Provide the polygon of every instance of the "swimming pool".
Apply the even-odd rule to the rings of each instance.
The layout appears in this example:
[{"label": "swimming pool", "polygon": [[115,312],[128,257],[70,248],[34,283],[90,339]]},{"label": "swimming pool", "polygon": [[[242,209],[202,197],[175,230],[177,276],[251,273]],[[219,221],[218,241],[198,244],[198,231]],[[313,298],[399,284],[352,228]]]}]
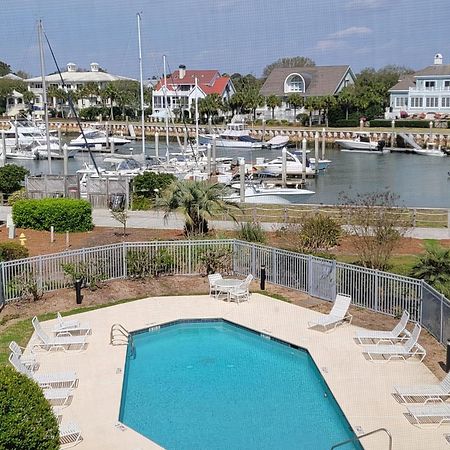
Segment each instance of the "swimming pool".
[{"label": "swimming pool", "polygon": [[[267,337],[220,319],[204,321],[178,321],[147,331],[134,333],[135,357],[127,357],[124,377],[119,421],[167,449],[329,449],[332,445],[355,436],[352,430],[321,375],[307,351]],[[345,449],[360,449],[363,447],[347,445]]]}]

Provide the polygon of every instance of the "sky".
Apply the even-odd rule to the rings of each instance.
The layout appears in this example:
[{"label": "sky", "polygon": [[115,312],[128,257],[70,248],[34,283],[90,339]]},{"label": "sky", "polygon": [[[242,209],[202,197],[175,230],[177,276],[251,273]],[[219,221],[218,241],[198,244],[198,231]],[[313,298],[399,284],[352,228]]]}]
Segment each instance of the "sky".
[{"label": "sky", "polygon": [[[37,23],[41,20],[60,67],[65,69],[67,63],[72,62],[83,68],[89,68],[90,62],[97,62],[104,69],[113,74],[139,78],[137,13],[141,13],[141,30],[144,79],[163,73],[162,55],[167,55],[168,71],[173,71],[182,63],[189,69],[216,69],[223,73],[250,73],[259,78],[265,66],[282,57],[305,56],[314,60],[317,65],[350,65],[355,74],[367,67],[379,68],[389,64],[405,66],[418,70],[432,64],[435,53],[442,53],[445,63],[450,63],[450,37],[448,30],[450,19],[450,2],[445,0],[218,0],[2,0],[0,11],[0,60],[10,64],[13,71],[22,70],[33,76],[40,75]],[[45,65],[47,73],[55,72],[56,68],[46,47]]]}]

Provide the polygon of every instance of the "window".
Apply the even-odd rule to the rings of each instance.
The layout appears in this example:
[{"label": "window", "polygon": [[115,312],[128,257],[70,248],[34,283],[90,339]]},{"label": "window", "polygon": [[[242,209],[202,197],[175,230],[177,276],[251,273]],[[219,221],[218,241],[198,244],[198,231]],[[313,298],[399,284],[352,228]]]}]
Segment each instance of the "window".
[{"label": "window", "polygon": [[303,78],[299,75],[292,75],[286,80],[285,87],[285,92],[304,92],[304,83]]},{"label": "window", "polygon": [[435,81],[425,81],[425,88],[434,88],[435,86]]},{"label": "window", "polygon": [[411,107],[414,108],[421,108],[423,105],[423,101],[422,97],[412,97],[411,100]]},{"label": "window", "polygon": [[450,97],[442,97],[441,102],[441,107],[446,108],[450,108]]},{"label": "window", "polygon": [[395,102],[395,106],[398,107],[403,107],[407,105],[407,98],[405,97],[396,97]]},{"label": "window", "polygon": [[34,83],[33,87],[37,89],[42,89],[42,83]]},{"label": "window", "polygon": [[429,108],[434,108],[438,107],[438,97],[426,97],[426,107]]}]

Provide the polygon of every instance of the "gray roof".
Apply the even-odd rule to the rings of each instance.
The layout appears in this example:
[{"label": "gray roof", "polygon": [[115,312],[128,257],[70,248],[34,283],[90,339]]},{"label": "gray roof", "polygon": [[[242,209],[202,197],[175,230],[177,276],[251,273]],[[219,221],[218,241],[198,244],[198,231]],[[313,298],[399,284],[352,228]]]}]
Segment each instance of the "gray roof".
[{"label": "gray roof", "polygon": [[340,66],[319,66],[309,67],[287,68],[276,68],[272,70],[262,87],[260,91],[262,95],[266,96],[274,94],[280,96],[285,95],[284,90],[284,81],[290,74],[297,73],[304,77],[306,86],[306,96],[318,96],[331,95],[335,94],[340,83],[348,71],[351,71],[350,66],[346,65]]},{"label": "gray roof", "polygon": [[415,79],[419,77],[428,76],[448,76],[450,79],[450,64],[435,64],[418,71],[411,75],[407,75],[395,85],[388,91],[407,91],[411,87],[415,87]]},{"label": "gray roof", "polygon": [[10,73],[0,77],[0,79],[20,80],[25,81],[22,78],[12,73]]}]

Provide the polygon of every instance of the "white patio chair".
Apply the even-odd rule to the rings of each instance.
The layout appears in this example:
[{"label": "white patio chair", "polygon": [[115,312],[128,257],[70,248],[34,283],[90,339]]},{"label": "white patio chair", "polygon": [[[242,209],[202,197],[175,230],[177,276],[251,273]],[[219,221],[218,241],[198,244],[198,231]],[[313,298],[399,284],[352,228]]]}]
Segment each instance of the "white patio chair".
[{"label": "white patio chair", "polygon": [[433,400],[444,400],[448,397],[450,397],[450,373],[448,373],[441,382],[435,384],[411,386],[394,386],[395,393],[402,401],[407,402],[407,399],[420,399],[420,402],[425,402]]},{"label": "white patio chair", "polygon": [[388,361],[394,358],[397,358],[405,360],[410,357],[415,356],[419,356],[422,362],[426,355],[425,349],[417,342],[421,331],[421,326],[417,322],[411,335],[406,342],[393,345],[375,345],[365,346],[363,349],[363,353],[367,354],[371,361],[376,361],[377,359],[373,356],[381,356],[383,361]]},{"label": "white patio chair", "polygon": [[36,316],[32,318],[32,323],[39,341],[34,343],[33,342],[32,351],[36,348],[41,348],[45,349],[49,351],[56,349],[56,350],[61,349],[65,351],[69,350],[73,346],[79,347],[79,350],[83,350],[87,345],[85,336],[72,336],[70,335],[49,337],[43,330],[41,326],[37,317]]},{"label": "white patio chair", "polygon": [[415,419],[417,425],[430,424],[435,424],[438,428],[443,422],[450,421],[450,404],[443,402],[437,403],[429,403],[421,405],[407,406],[408,413]]},{"label": "white patio chair", "polygon": [[39,364],[35,358],[31,356],[27,357],[23,356],[23,352],[24,348],[18,345],[15,341],[11,341],[9,345],[9,349],[20,359],[21,363],[31,370],[37,370],[39,366]]},{"label": "white patio chair", "polygon": [[249,289],[251,282],[253,279],[253,275],[249,274],[243,282],[239,285],[229,290],[228,294],[229,298],[229,300],[234,300],[239,304],[242,298],[244,300],[249,300],[250,293]]},{"label": "white patio chair", "polygon": [[61,316],[60,312],[57,312],[57,325],[54,327],[53,332],[56,336],[61,336],[80,335],[84,335],[91,334],[92,331],[90,327],[87,323],[82,323],[75,319],[66,320]]},{"label": "white patio chair", "polygon": [[335,329],[338,325],[342,324],[347,319],[350,325],[352,319],[352,315],[348,313],[348,309],[351,302],[351,296],[344,294],[340,293],[336,295],[336,297],[332,309],[328,315],[324,315],[314,320],[308,322],[308,328],[322,327],[325,332],[329,330],[328,326],[333,328],[330,329]]},{"label": "white patio chair", "polygon": [[77,424],[73,422],[68,423],[63,425],[59,425],[60,445],[65,447],[63,448],[68,448],[76,445],[82,441],[81,431]]},{"label": "white patio chair", "polygon": [[213,274],[209,274],[208,277],[209,287],[210,290],[208,295],[213,296],[213,294],[216,299],[217,297],[217,293],[219,292],[216,286],[216,282],[222,279],[222,275],[219,273],[215,273]]},{"label": "white patio chair", "polygon": [[375,343],[379,343],[383,341],[389,342],[393,344],[399,341],[405,340],[411,336],[408,330],[406,330],[406,326],[409,320],[409,312],[405,310],[402,315],[401,319],[392,331],[380,331],[366,330],[357,332],[355,337],[359,344],[363,344],[363,340],[368,340],[375,341]]},{"label": "white patio chair", "polygon": [[65,372],[43,373],[37,373],[33,372],[22,364],[19,358],[13,353],[11,353],[9,359],[10,362],[17,371],[27,376],[31,379],[38,383],[41,388],[75,388],[77,384],[78,378],[76,372]]}]

